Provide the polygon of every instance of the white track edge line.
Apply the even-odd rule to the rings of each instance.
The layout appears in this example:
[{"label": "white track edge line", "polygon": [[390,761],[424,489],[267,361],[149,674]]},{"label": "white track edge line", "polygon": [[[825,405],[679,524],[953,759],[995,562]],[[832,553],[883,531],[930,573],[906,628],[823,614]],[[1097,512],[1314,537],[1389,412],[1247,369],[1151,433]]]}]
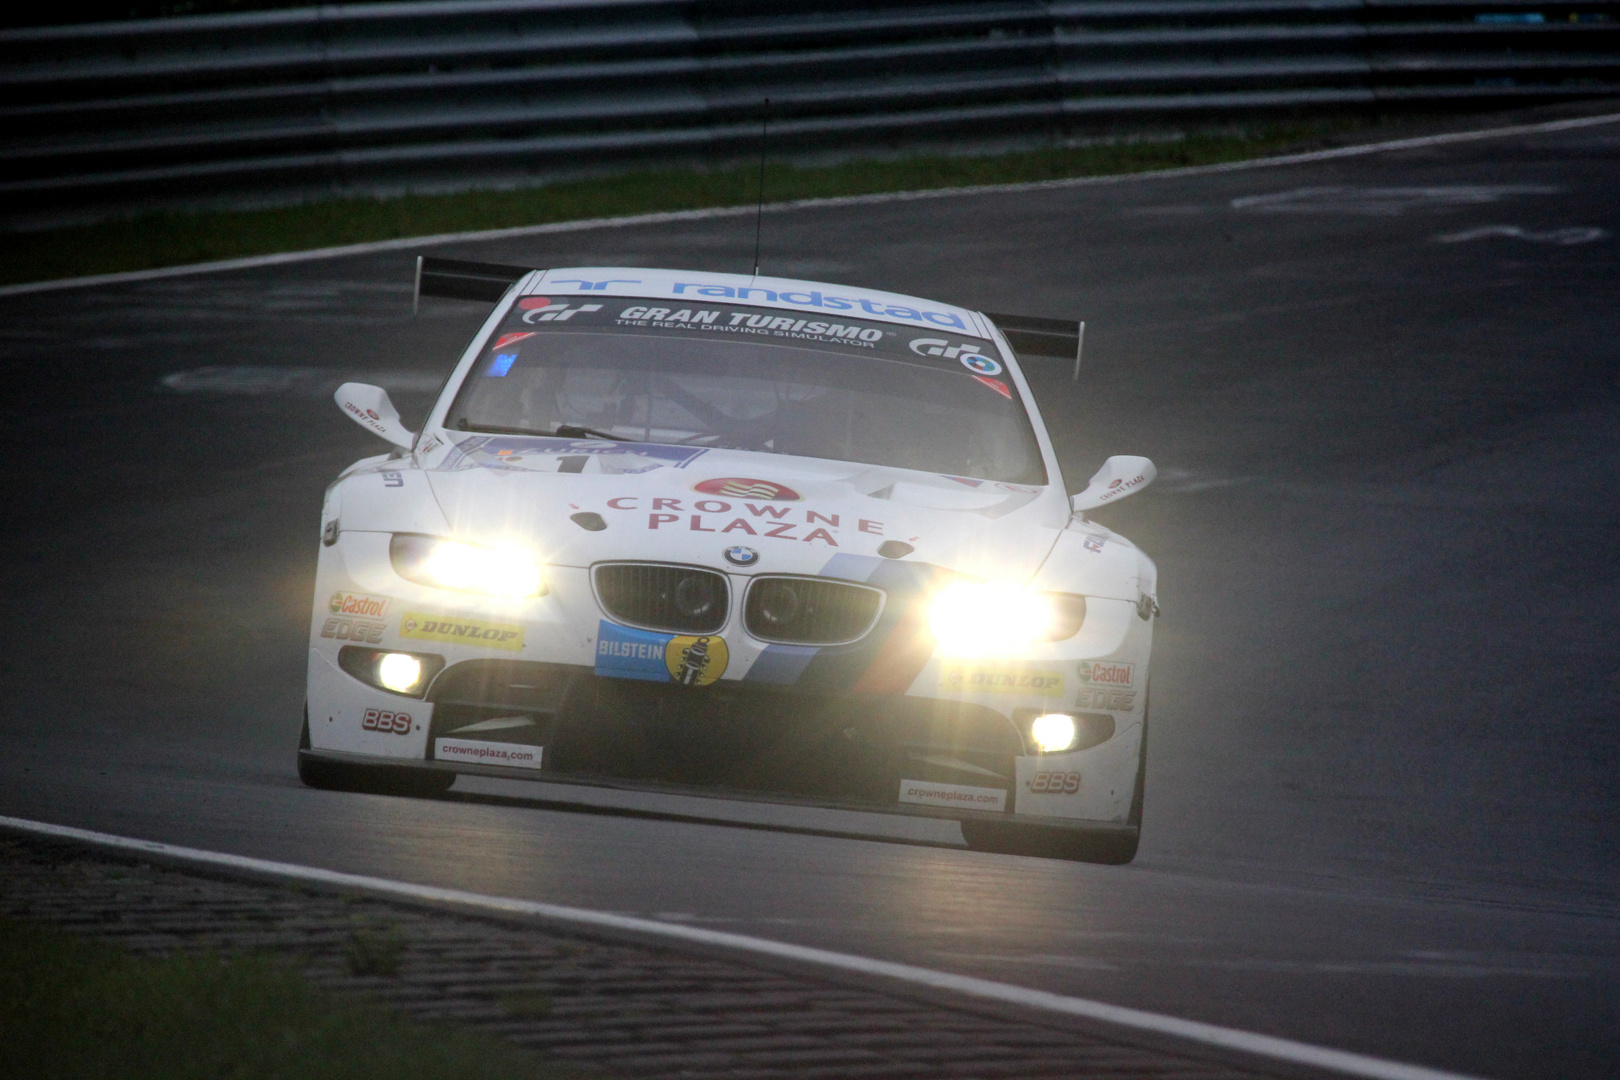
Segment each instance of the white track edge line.
[{"label": "white track edge line", "polygon": [[1376,1080],[1478,1080],[1468,1076],[1136,1009],[968,976],[733,933],[561,905],[486,895],[204,850],[1,815],[0,827],[37,835],[85,842],[101,847],[394,896],[661,937],[736,950],[897,981],[996,1002],[1078,1017],[1261,1057]]},{"label": "white track edge line", "polygon": [[[1620,122],[1620,113],[1425,136],[1207,165],[1073,178],[796,200],[764,205],[763,212],[776,213],[802,209],[853,206],[1066,188],[1245,171],[1519,135],[1552,133]],[[159,268],[0,286],[0,297],[269,266],[449,244],[740,216],[756,212],[756,207],[741,205],[581,220],[458,233],[435,234]]]}]

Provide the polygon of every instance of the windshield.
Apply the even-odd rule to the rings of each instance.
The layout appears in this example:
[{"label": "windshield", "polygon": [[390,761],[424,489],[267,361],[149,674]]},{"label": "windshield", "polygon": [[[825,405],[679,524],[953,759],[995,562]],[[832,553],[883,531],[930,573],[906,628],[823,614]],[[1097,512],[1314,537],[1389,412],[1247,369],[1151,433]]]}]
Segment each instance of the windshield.
[{"label": "windshield", "polygon": [[854,319],[808,318],[769,309],[726,305],[682,306],[623,298],[521,298],[464,383],[444,422],[451,430],[581,437],[604,436],[629,441],[737,449],[848,461],[1009,482],[1045,484],[1046,476],[1031,425],[990,342],[947,331],[906,328]]}]

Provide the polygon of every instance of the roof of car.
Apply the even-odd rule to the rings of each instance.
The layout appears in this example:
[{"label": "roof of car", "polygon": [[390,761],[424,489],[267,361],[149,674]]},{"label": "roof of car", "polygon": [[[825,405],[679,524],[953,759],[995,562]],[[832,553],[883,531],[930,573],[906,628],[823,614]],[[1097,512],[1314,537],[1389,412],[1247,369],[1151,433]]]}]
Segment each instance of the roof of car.
[{"label": "roof of car", "polygon": [[570,294],[611,295],[694,303],[726,301],[820,315],[832,320],[844,316],[942,330],[953,330],[983,337],[991,336],[984,318],[974,311],[928,299],[846,285],[765,276],[629,267],[577,267],[547,270],[523,289],[526,294]]}]

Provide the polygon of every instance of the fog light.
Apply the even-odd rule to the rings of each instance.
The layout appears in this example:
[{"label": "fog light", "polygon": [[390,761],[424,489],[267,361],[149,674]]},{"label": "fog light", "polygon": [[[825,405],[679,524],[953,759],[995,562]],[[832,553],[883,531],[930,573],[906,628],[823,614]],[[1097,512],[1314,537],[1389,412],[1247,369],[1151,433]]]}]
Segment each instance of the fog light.
[{"label": "fog light", "polygon": [[1031,726],[1031,737],[1042,753],[1054,753],[1069,749],[1077,742],[1078,728],[1073,717],[1063,714],[1054,714],[1040,715],[1034,719]]},{"label": "fog light", "polygon": [[377,681],[382,687],[400,693],[414,693],[419,687],[422,674],[422,664],[415,656],[403,653],[389,653],[382,656],[377,663]]},{"label": "fog light", "polygon": [[432,654],[415,654],[345,645],[338,653],[338,666],[343,672],[368,685],[391,693],[421,698],[445,665],[444,657]]}]

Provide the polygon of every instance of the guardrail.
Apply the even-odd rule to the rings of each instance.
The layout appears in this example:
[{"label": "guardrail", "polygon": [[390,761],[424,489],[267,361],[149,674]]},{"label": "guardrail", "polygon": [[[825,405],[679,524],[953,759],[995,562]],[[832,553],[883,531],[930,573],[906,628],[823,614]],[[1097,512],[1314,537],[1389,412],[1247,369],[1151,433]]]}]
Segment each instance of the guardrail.
[{"label": "guardrail", "polygon": [[304,187],[398,189],[424,183],[544,177],[617,160],[647,161],[734,153],[755,145],[763,99],[769,98],[774,144],[786,152],[817,146],[880,145],[924,135],[1060,132],[1132,119],[1430,103],[1539,101],[1620,93],[1620,1],[1541,4],[1520,0],[1103,0],[912,3],[709,0],[428,0],[16,30],[0,33],[0,150],[8,165],[0,190],[12,208],[173,193]]}]

